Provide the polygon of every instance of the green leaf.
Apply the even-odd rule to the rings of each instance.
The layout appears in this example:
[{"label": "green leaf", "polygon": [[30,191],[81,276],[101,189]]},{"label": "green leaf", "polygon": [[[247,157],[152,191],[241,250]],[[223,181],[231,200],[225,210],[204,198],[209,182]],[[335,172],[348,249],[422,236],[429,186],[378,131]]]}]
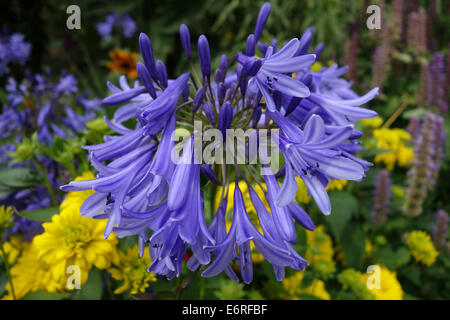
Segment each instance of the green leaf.
[{"label": "green leaf", "polygon": [[39,291],[35,291],[27,293],[23,298],[22,296],[22,300],[61,300],[67,297],[68,294],[65,292],[61,293],[49,292],[43,292],[45,291],[37,290]]},{"label": "green leaf", "polygon": [[84,286],[82,286],[80,290],[76,293],[75,298],[82,300],[97,300],[101,299],[102,293],[102,274],[100,270],[94,268],[89,274],[88,280]]},{"label": "green leaf", "polygon": [[395,264],[394,269],[396,269],[408,263],[411,257],[411,256],[408,249],[404,247],[400,247],[395,253]]},{"label": "green leaf", "polygon": [[40,175],[34,170],[30,168],[2,168],[0,171],[0,183],[3,187],[18,188],[25,188],[40,184],[42,184],[43,181]]},{"label": "green leaf", "polygon": [[377,253],[378,261],[389,269],[393,269],[396,264],[396,256],[394,252],[391,247],[388,245],[379,249]]},{"label": "green leaf", "polygon": [[358,203],[355,197],[351,194],[345,191],[336,191],[330,193],[330,198],[332,209],[331,214],[325,218],[329,226],[329,227],[337,241],[340,241],[343,231],[349,220],[353,214],[357,213]]},{"label": "green leaf", "polygon": [[304,288],[308,287],[308,286],[312,285],[312,284],[315,279],[315,277],[313,273],[311,272],[305,272],[301,283],[301,287]]},{"label": "green leaf", "polygon": [[0,198],[1,198],[6,195],[14,191],[15,191],[15,189],[10,187],[5,186],[1,184],[0,185]]},{"label": "green leaf", "polygon": [[401,274],[418,287],[421,287],[420,270],[418,266],[411,266],[411,267],[407,269],[407,271]]},{"label": "green leaf", "polygon": [[20,216],[30,220],[37,221],[46,222],[51,221],[51,219],[53,215],[58,213],[59,212],[59,208],[51,207],[47,208],[43,208],[34,210],[23,211],[19,213]]},{"label": "green leaf", "polygon": [[[8,282],[8,278],[6,272],[1,274],[0,275],[0,297],[5,293],[6,289],[6,285]],[[2,262],[3,264],[3,261]]]},{"label": "green leaf", "polygon": [[365,235],[360,224],[353,223],[347,224],[342,237],[342,245],[345,255],[347,266],[355,268],[357,270],[361,269],[362,256],[363,258],[365,247]]}]

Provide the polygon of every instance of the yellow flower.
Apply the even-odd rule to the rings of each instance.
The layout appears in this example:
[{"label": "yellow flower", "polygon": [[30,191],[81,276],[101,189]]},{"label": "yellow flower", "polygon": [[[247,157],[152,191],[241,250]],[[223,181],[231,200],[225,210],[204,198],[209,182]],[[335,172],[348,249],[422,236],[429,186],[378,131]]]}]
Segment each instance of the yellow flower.
[{"label": "yellow flower", "polygon": [[137,60],[137,52],[130,52],[119,49],[109,52],[109,56],[112,61],[108,62],[106,65],[109,70],[118,72],[122,74],[126,74],[127,77],[131,78],[135,78],[138,76],[136,68]]},{"label": "yellow flower", "polygon": [[150,282],[156,281],[155,275],[151,272],[147,272],[147,268],[151,265],[151,259],[148,250],[144,250],[144,255],[140,258],[138,245],[128,248],[126,253],[119,251],[119,262],[116,267],[108,269],[114,279],[123,281],[122,285],[114,291],[115,294],[119,294],[129,290],[131,294],[144,293]]},{"label": "yellow flower", "polygon": [[430,266],[435,262],[438,255],[438,251],[435,248],[431,240],[430,235],[423,231],[412,231],[406,235],[405,239],[408,246],[412,255],[416,261],[424,264]]},{"label": "yellow flower", "polygon": [[6,207],[2,205],[1,207],[0,205],[0,230],[9,228],[9,226],[10,228],[12,223],[13,209],[10,207]]},{"label": "yellow flower", "polygon": [[[24,243],[24,248],[16,264],[10,270],[15,293],[17,299],[21,298],[29,292],[40,290],[48,292],[55,292],[62,291],[65,285],[65,281],[58,281],[52,276],[51,267],[38,257],[38,251],[33,243]],[[9,282],[6,287],[8,294],[2,299],[13,299]]]},{"label": "yellow flower", "polygon": [[316,227],[314,231],[306,231],[307,250],[305,254],[305,258],[311,265],[314,270],[318,272],[321,276],[326,277],[335,271],[335,263],[333,259],[334,252],[333,245],[331,238],[325,231],[323,225],[321,225]]},{"label": "yellow flower", "polygon": [[[378,289],[375,287],[371,289],[367,287],[369,291],[372,293],[376,300],[403,300],[403,291],[401,286],[396,276],[396,272],[390,271],[385,267],[381,265],[377,265],[380,269],[380,286]],[[374,276],[371,274],[362,274],[361,277],[363,282],[367,285],[367,281],[370,276]]]},{"label": "yellow flower", "polygon": [[9,241],[4,243],[4,247],[5,253],[8,258],[8,263],[11,265],[15,263],[21,252],[25,247],[28,243],[22,241],[22,236],[16,234],[9,236]]},{"label": "yellow flower", "polygon": [[336,190],[341,190],[348,184],[348,180],[338,179],[330,179],[329,182],[328,186],[325,188],[327,191]]},{"label": "yellow flower", "polygon": [[396,128],[392,129],[386,128],[383,128],[374,130],[373,135],[377,141],[377,148],[389,150],[376,155],[374,160],[376,163],[383,162],[386,166],[388,170],[392,170],[397,162],[398,166],[405,166],[409,164],[412,160],[414,155],[413,149],[405,145],[406,142],[411,140],[410,134],[406,131],[402,129]]},{"label": "yellow flower", "polygon": [[376,117],[368,119],[362,119],[360,120],[362,124],[366,127],[373,128],[378,128],[382,125],[383,121],[383,120],[381,117],[377,116]]},{"label": "yellow flower", "polygon": [[294,299],[298,299],[297,295],[306,295],[318,298],[324,300],[330,300],[330,296],[326,289],[325,284],[322,280],[315,279],[310,285],[306,287],[302,287],[302,281],[304,276],[304,272],[297,272],[293,275],[285,278],[282,282],[283,288],[289,293],[289,298]]},{"label": "yellow flower", "polygon": [[[33,241],[39,253],[38,257],[51,267],[52,275],[57,281],[66,278],[66,270],[68,266],[75,265],[79,267],[81,271],[81,284],[83,285],[87,280],[89,272],[94,265],[99,269],[105,269],[109,268],[112,262],[118,259],[115,247],[117,243],[117,239],[113,234],[105,241],[103,233],[106,225],[106,221],[83,217],[80,213],[80,207],[84,201],[94,191],[80,191],[69,193],[63,202],[60,207],[60,214],[54,215],[51,222],[45,223],[43,225],[45,232],[35,237]],[[93,179],[94,177],[92,173],[86,173],[74,180],[80,180]]]}]

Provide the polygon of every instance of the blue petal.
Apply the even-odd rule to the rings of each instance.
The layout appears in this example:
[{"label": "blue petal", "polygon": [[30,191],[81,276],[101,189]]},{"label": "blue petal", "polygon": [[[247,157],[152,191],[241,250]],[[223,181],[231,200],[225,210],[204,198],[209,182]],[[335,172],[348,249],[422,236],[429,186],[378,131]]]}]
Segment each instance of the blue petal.
[{"label": "blue petal", "polygon": [[286,169],[286,174],[285,179],[284,179],[280,190],[276,199],[276,205],[282,207],[287,205],[292,202],[297,192],[297,188],[298,188],[297,184],[295,180],[295,176],[292,168],[289,162],[285,163]]}]

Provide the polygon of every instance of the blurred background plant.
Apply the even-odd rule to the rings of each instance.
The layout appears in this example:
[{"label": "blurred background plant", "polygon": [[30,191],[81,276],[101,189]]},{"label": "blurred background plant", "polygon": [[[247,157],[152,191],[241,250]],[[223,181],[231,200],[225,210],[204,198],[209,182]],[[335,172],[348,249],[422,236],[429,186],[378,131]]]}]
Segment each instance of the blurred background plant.
[{"label": "blurred background plant", "polygon": [[[88,241],[81,235],[91,231],[94,239],[101,227],[87,218],[76,215],[86,194],[73,192],[65,198],[58,187],[80,176],[85,178],[90,170],[83,145],[99,143],[110,132],[103,116],[111,116],[115,108],[101,106],[100,101],[107,93],[106,81],[117,82],[121,74],[136,78],[136,62],[143,59],[138,54],[138,36],[141,31],[150,35],[156,55],[165,62],[169,78],[187,69],[178,33],[180,23],[188,24],[193,39],[205,32],[212,47],[213,65],[218,65],[220,55],[244,50],[248,30],[252,30],[261,1],[218,0],[186,1],[78,1],[81,11],[81,30],[66,29],[66,9],[73,1],[40,0],[24,3],[17,0],[3,0],[0,6],[0,111],[0,231],[1,249],[0,295],[7,299],[119,299],[450,299],[450,244],[448,239],[449,185],[450,175],[448,98],[450,79],[450,2],[437,0],[271,1],[272,14],[260,40],[280,46],[288,39],[299,36],[307,27],[314,27],[313,45],[327,43],[316,68],[337,63],[350,67],[346,75],[359,93],[376,84],[383,92],[370,106],[379,113],[379,117],[358,122],[357,128],[364,132],[362,157],[375,163],[361,183],[334,180],[328,188],[333,208],[331,216],[322,216],[300,180],[296,199],[310,214],[317,227],[313,232],[297,229],[298,241],[295,247],[312,265],[303,272],[292,272],[280,283],[275,280],[269,263],[262,261],[255,263],[254,280],[250,285],[233,282],[222,275],[211,279],[204,279],[186,270],[184,278],[167,281],[144,271],[149,256],[137,259],[137,239],[131,238],[107,241],[101,238],[80,254],[87,260],[76,262],[84,266],[80,290],[69,290],[60,276],[75,258],[70,250]],[[368,30],[366,9],[371,3],[381,7],[381,30]],[[367,268],[372,265],[380,266],[381,289],[369,289]],[[55,228],[61,231],[64,248],[51,248]],[[99,254],[97,250],[103,252],[105,257],[94,262],[90,256]],[[206,209],[218,205],[205,202]],[[60,261],[52,260],[57,251]]]}]

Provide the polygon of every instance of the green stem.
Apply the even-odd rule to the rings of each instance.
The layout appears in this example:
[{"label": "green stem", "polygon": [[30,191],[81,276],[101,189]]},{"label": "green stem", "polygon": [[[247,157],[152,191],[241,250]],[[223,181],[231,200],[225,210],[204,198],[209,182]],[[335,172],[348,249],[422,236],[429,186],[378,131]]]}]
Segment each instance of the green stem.
[{"label": "green stem", "polygon": [[7,275],[11,290],[11,294],[12,294],[14,300],[17,300],[15,293],[11,275],[10,272],[9,264],[7,256],[3,246],[3,242],[1,240],[0,243],[0,248],[3,258]]},{"label": "green stem", "polygon": [[46,171],[44,167],[40,164],[36,158],[32,158],[31,160],[39,171],[40,171],[44,178],[44,183],[49,193],[51,198],[51,202],[53,206],[57,207],[58,206],[58,202],[56,196],[48,178],[47,172]]},{"label": "green stem", "polygon": [[195,69],[191,60],[189,60],[189,63],[192,71],[191,76],[195,90],[197,90],[201,84],[201,83],[200,79]]},{"label": "green stem", "polygon": [[181,297],[184,290],[194,279],[199,272],[201,268],[202,267],[198,267],[196,271],[191,274],[184,280],[180,284],[176,293],[176,298],[177,300],[181,300]]},{"label": "green stem", "polygon": [[71,175],[74,180],[77,176],[75,168],[73,161],[69,161],[71,162],[68,162],[66,166],[65,166]]},{"label": "green stem", "polygon": [[342,295],[344,291],[344,290],[342,287],[335,299],[336,300],[340,300]]}]

